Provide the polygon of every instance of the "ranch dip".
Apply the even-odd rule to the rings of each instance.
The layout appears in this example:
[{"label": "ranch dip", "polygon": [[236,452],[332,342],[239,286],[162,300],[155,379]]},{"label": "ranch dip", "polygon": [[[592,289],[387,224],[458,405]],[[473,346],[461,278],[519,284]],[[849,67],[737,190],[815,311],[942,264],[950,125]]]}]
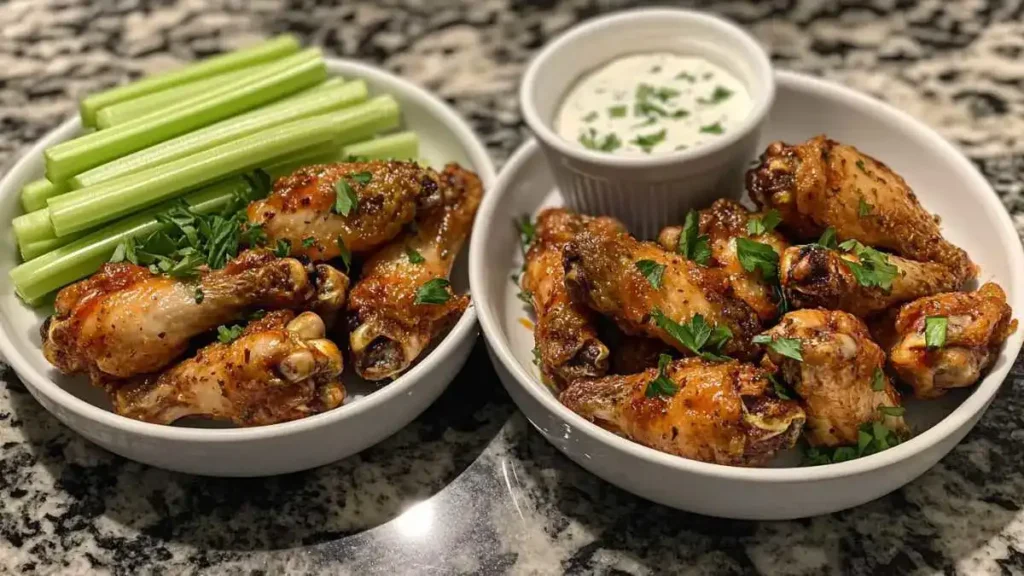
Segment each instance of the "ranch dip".
[{"label": "ranch dip", "polygon": [[659,52],[631,55],[614,60],[579,80],[565,98],[556,117],[555,130],[562,138],[590,149],[620,155],[653,155],[685,150],[710,141],[727,133],[747,116],[751,108],[751,100],[745,86],[727,71],[703,58]]}]

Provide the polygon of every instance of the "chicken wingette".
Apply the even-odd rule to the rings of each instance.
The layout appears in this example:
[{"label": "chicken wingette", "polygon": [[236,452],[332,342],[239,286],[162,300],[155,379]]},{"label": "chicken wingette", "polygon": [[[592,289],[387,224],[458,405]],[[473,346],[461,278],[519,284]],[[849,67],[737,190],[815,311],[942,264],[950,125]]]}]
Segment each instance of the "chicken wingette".
[{"label": "chicken wingette", "polygon": [[347,309],[350,332],[349,340],[355,371],[366,380],[379,380],[395,377],[409,367],[423,352],[434,338],[452,326],[469,305],[469,296],[454,294],[447,280],[455,259],[470,230],[483,193],[481,181],[474,173],[460,170],[446,170],[440,205],[421,212],[414,227],[372,255],[364,264],[358,281],[351,290]]},{"label": "chicken wingette", "polygon": [[886,165],[850,146],[819,136],[794,146],[779,142],[772,143],[761,156],[759,165],[747,172],[747,188],[753,200],[763,209],[775,208],[780,212],[786,229],[800,240],[811,241],[831,226],[840,241],[854,239],[868,246],[886,250],[903,257],[923,262],[935,262],[947,266],[959,285],[975,276],[976,270],[967,253],[942,237],[937,218],[924,209],[906,182]]},{"label": "chicken wingette", "polygon": [[670,347],[661,340],[644,336],[633,336],[622,334],[617,340],[610,344],[611,350],[609,372],[613,374],[624,375],[635,374],[656,366],[662,354],[671,355],[675,354],[675,349]]},{"label": "chicken wingette", "polygon": [[215,342],[199,350],[196,354],[161,373],[112,384],[108,388],[115,412],[125,417],[161,424],[170,424],[183,417],[199,417],[232,422],[240,426],[259,426],[292,420],[329,410],[341,405],[346,394],[340,378],[343,366],[342,355],[335,344],[325,338],[325,325],[314,312],[305,312],[297,316],[291,311],[271,311],[261,319],[249,323],[238,338],[228,343]]},{"label": "chicken wingette", "polygon": [[880,347],[870,339],[867,327],[857,318],[846,312],[815,309],[788,312],[777,325],[767,331],[757,340],[767,347],[766,368],[778,367],[783,379],[801,398],[807,415],[806,436],[811,445],[829,447],[858,444],[860,426],[879,420],[899,435],[906,434],[907,429],[901,415],[900,397],[884,372],[885,355]]},{"label": "chicken wingette", "polygon": [[526,254],[524,270],[521,277],[521,284],[532,304],[536,319],[534,330],[535,344],[540,360],[540,367],[543,377],[560,389],[577,378],[603,376],[608,368],[609,351],[598,335],[594,312],[571,297],[565,285],[563,263],[564,248],[582,224],[585,218],[563,208],[552,208],[541,212],[536,219],[534,239]]},{"label": "chicken wingette", "polygon": [[[678,456],[717,464],[751,466],[763,465],[779,451],[792,447],[800,435],[805,419],[804,412],[797,402],[776,397],[767,372],[754,366],[737,362],[709,362],[696,358],[688,358],[632,375],[577,380],[559,395],[560,401],[570,409],[598,425],[643,445]],[[652,385],[656,387],[656,392],[649,391]]]},{"label": "chicken wingette", "polygon": [[[975,292],[965,293],[958,292],[942,294],[916,300],[900,308],[895,320],[895,342],[890,349],[889,362],[899,379],[912,387],[917,397],[932,398],[944,395],[948,389],[972,386],[995,361],[1002,343],[1016,330],[1016,320],[1011,320],[1012,311],[1001,288],[995,283],[987,283]],[[929,323],[934,324],[932,336],[928,336]]]}]

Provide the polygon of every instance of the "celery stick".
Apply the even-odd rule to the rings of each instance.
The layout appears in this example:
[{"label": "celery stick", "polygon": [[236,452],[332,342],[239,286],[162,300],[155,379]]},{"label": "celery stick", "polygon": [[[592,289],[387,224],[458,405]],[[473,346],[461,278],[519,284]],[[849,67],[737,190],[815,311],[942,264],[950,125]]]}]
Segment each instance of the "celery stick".
[{"label": "celery stick", "polygon": [[371,159],[398,159],[402,160],[418,158],[418,136],[412,132],[401,132],[345,146],[342,150],[342,157],[365,157]]},{"label": "celery stick", "polygon": [[77,189],[96,184],[187,156],[293,120],[326,113],[364,101],[367,96],[367,87],[363,81],[344,83],[332,80],[325,81],[326,88],[316,87],[261,108],[219,122],[120,158],[82,173],[70,179],[68,183],[71,189]]},{"label": "celery stick", "polygon": [[[174,200],[139,213],[97,230],[10,270],[10,277],[20,297],[28,303],[37,302],[47,294],[93,273],[110,258],[118,244],[129,237],[144,236],[165,228],[165,224],[156,221],[155,215],[170,209],[178,201]],[[248,183],[238,176],[212,185],[185,196],[185,201],[197,212],[210,213],[222,210],[234,201],[237,193],[247,191]]]},{"label": "celery stick", "polygon": [[175,196],[213,180],[244,171],[319,143],[347,137],[365,138],[364,132],[380,130],[384,126],[397,124],[398,104],[389,96],[381,96],[363,104],[328,114],[303,119],[262,131],[199,153],[49,199],[50,220],[58,237],[93,227]]},{"label": "celery stick", "polygon": [[322,81],[326,78],[326,69],[318,51],[313,48],[275,62],[263,73],[241,79],[205,94],[196,96],[169,107],[109,129],[99,131],[50,147],[44,153],[47,177],[53,181],[62,181],[88,169],[187,132],[257,107]]},{"label": "celery stick", "polygon": [[56,185],[44,178],[27,183],[21,190],[21,200],[22,206],[25,212],[32,212],[46,207],[46,200],[51,197],[64,193],[68,188],[64,185]]},{"label": "celery stick", "polygon": [[57,237],[51,223],[50,214],[49,210],[45,208],[44,209],[22,215],[17,217],[12,220],[12,227],[15,233],[16,238],[19,244],[24,244],[44,240],[53,239]]},{"label": "celery stick", "polygon": [[19,249],[22,259],[26,262],[43,255],[75,240],[84,235],[84,233],[80,233],[60,238],[55,238],[37,241],[19,245]]},{"label": "celery stick", "polygon": [[87,127],[96,126],[95,119],[97,111],[105,107],[173,87],[219,74],[282,58],[298,51],[300,47],[298,40],[292,35],[283,35],[255,46],[210,58],[186,66],[180,69],[144,78],[134,82],[86,97],[80,104],[80,113],[83,125]]}]

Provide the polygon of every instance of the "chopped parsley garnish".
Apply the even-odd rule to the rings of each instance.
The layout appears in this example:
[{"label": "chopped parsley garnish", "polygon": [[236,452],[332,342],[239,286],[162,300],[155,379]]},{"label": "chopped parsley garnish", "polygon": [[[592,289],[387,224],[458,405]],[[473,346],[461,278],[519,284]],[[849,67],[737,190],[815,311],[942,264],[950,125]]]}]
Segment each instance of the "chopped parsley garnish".
[{"label": "chopped parsley garnish", "polygon": [[864,162],[862,159],[858,159],[856,162],[856,167],[866,174],[868,173]]},{"label": "chopped parsley garnish", "polygon": [[876,408],[880,414],[884,416],[899,417],[903,416],[905,412],[905,408],[898,406],[887,406],[881,405]]},{"label": "chopped parsley garnish", "polygon": [[644,152],[649,153],[653,147],[665,140],[666,130],[662,129],[660,131],[644,135],[638,135],[630,142],[633,144],[641,148]]},{"label": "chopped parsley garnish", "polygon": [[315,237],[309,237],[302,239],[301,244],[303,247],[308,249],[316,246],[316,241]]},{"label": "chopped parsley garnish", "polygon": [[754,337],[751,341],[756,344],[764,344],[779,355],[793,359],[802,362],[802,340],[795,338],[778,337],[776,338],[766,334],[762,334]]},{"label": "chopped parsley garnish", "polygon": [[279,239],[276,244],[274,251],[275,255],[279,257],[286,257],[290,254],[291,248],[291,242],[286,239]]},{"label": "chopped parsley garnish", "polygon": [[196,304],[201,304],[205,298],[205,294],[201,287],[197,287],[194,292],[194,300]]},{"label": "chopped parsley garnish", "polygon": [[680,234],[677,247],[677,251],[688,259],[702,266],[706,266],[711,258],[711,252],[708,235],[699,235],[699,216],[696,211],[690,210],[686,216],[683,228]]},{"label": "chopped parsley garnish", "polygon": [[623,105],[616,105],[618,106],[613,106],[608,109],[608,113],[610,117],[615,118],[621,118],[626,116],[628,110],[627,106]]},{"label": "chopped parsley garnish", "polygon": [[876,368],[873,374],[871,383],[871,387],[873,391],[883,391],[885,388],[885,381],[884,374],[881,368]]},{"label": "chopped parsley garnish", "polygon": [[350,272],[352,256],[351,252],[345,243],[343,237],[339,236],[336,239],[336,243],[339,249],[339,255],[345,267],[346,272]]},{"label": "chopped parsley garnish", "polygon": [[686,80],[691,83],[693,83],[696,81],[696,77],[688,73],[689,72],[682,71],[675,76],[675,79],[682,80]]},{"label": "chopped parsley garnish", "polygon": [[925,317],[925,342],[927,347],[933,349],[941,348],[945,346],[947,337],[948,319],[942,316]]},{"label": "chopped parsley garnish", "polygon": [[865,217],[870,215],[874,207],[871,204],[867,203],[863,197],[860,197],[858,205],[858,217]]},{"label": "chopped parsley garnish", "polygon": [[536,229],[535,225],[528,214],[525,214],[518,219],[514,220],[514,224],[519,235],[521,252],[525,255],[536,235]]},{"label": "chopped parsley garnish", "polygon": [[659,396],[665,396],[669,397],[673,396],[678,392],[679,388],[668,376],[666,370],[671,361],[671,357],[666,354],[660,354],[658,364],[658,372],[656,378],[648,382],[645,392],[645,397],[652,398]]},{"label": "chopped parsley garnish", "polygon": [[772,232],[781,222],[782,218],[778,210],[770,209],[761,216],[751,218],[747,223],[747,233],[753,236],[765,234]]},{"label": "chopped parsley garnish", "polygon": [[721,354],[721,350],[725,343],[732,338],[732,332],[728,327],[721,325],[713,326],[709,325],[701,314],[695,314],[688,323],[682,324],[676,322],[666,316],[658,309],[654,309],[651,313],[651,318],[655,321],[656,325],[693,353],[705,359],[715,361],[726,361],[731,359]]},{"label": "chopped parsley garnish", "polygon": [[414,304],[444,304],[450,299],[450,295],[447,289],[450,285],[449,280],[442,278],[435,278],[421,285],[417,290]]},{"label": "chopped parsley garnish", "polygon": [[362,185],[368,184],[372,179],[372,173],[365,171],[361,172],[349,174],[347,176],[351,178],[355,181]]},{"label": "chopped parsley garnish", "polygon": [[778,277],[779,255],[770,245],[751,240],[747,238],[739,237],[736,241],[738,259],[743,269],[749,272],[758,271],[764,280],[771,281]]},{"label": "chopped parsley garnish", "polygon": [[533,306],[532,296],[532,292],[525,290],[520,290],[517,294],[517,298],[532,308]]},{"label": "chopped parsley garnish", "polygon": [[217,331],[217,338],[221,343],[228,344],[239,338],[244,330],[244,327],[236,324],[229,327],[225,325],[218,326]]},{"label": "chopped parsley garnish", "polygon": [[841,462],[866,456],[880,452],[900,444],[904,439],[892,429],[882,422],[885,416],[903,415],[903,409],[899,407],[887,407],[879,406],[879,419],[861,424],[858,430],[858,440],[856,446],[846,446],[834,448],[807,448],[804,453],[804,465],[821,465]]},{"label": "chopped parsley garnish", "polygon": [[358,198],[353,188],[343,176],[335,185],[336,197],[333,207],[334,212],[343,216],[347,217],[353,209],[356,209],[358,205]]},{"label": "chopped parsley garnish", "polygon": [[597,112],[596,111],[592,111],[583,117],[584,121],[589,123],[595,121],[599,116]]},{"label": "chopped parsley garnish", "polygon": [[719,135],[724,133],[724,129],[720,122],[716,122],[709,125],[701,126],[700,133],[714,134]]},{"label": "chopped parsley garnish", "polygon": [[836,230],[832,227],[828,227],[822,234],[816,244],[828,249],[836,249],[837,247]]},{"label": "chopped parsley garnish", "polygon": [[775,394],[779,399],[786,400],[792,400],[796,398],[795,392],[783,383],[778,380],[774,375],[769,374],[767,379],[772,383]]},{"label": "chopped parsley garnish", "polygon": [[887,255],[873,248],[865,246],[856,240],[848,240],[838,246],[841,250],[855,254],[860,262],[844,260],[844,264],[849,268],[860,285],[866,287],[877,287],[886,292],[891,290],[893,281],[899,273],[899,269],[890,263]]},{"label": "chopped parsley garnish", "polygon": [[634,116],[643,116],[648,117],[648,120],[653,120],[652,116],[660,116],[664,117],[670,114],[662,107],[649,101],[645,100],[643,101],[637,101],[634,105]]},{"label": "chopped parsley garnish", "polygon": [[677,109],[670,114],[670,117],[674,119],[680,119],[688,117],[691,113],[687,110],[683,109]]},{"label": "chopped parsley garnish", "polygon": [[413,264],[420,264],[425,262],[425,258],[416,250],[412,248],[407,246],[405,249],[405,253],[407,257],[409,262]]},{"label": "chopped parsley garnish", "polygon": [[532,350],[533,358],[533,363],[537,366],[541,366],[541,353],[538,347],[535,346]]},{"label": "chopped parsley garnish", "polygon": [[589,132],[579,135],[579,142],[584,146],[589,149],[607,152],[611,152],[621,147],[621,141],[615,133],[609,133],[600,139],[596,130],[592,128],[587,131]]},{"label": "chopped parsley garnish", "polygon": [[726,88],[718,84],[709,98],[698,98],[698,103],[706,105],[714,105],[723,102],[733,95],[733,91]]},{"label": "chopped parsley garnish", "polygon": [[651,260],[640,260],[635,263],[636,267],[647,280],[651,287],[656,290],[660,288],[663,274],[665,270],[666,266],[655,261]]}]

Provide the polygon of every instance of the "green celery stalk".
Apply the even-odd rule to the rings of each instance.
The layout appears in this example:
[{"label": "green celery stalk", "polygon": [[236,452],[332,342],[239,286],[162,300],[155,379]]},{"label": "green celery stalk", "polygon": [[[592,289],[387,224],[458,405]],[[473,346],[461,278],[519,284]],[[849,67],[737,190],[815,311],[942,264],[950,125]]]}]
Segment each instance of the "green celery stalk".
[{"label": "green celery stalk", "polygon": [[19,245],[19,250],[23,261],[27,262],[54,250],[71,242],[81,237],[85,233],[80,233],[60,238],[55,238],[37,241]]},{"label": "green celery stalk", "polygon": [[49,199],[50,220],[58,237],[88,229],[157,203],[209,182],[256,167],[319,143],[348,137],[359,139],[398,122],[398,104],[389,96],[380,96],[368,102],[328,114],[298,120],[253,134],[189,156]]},{"label": "green celery stalk", "polygon": [[13,219],[11,224],[19,245],[34,242],[53,239],[57,237],[51,223],[49,210],[46,208],[21,215]]},{"label": "green celery stalk", "polygon": [[341,152],[343,158],[354,157],[365,157],[371,159],[397,159],[401,160],[414,159],[418,158],[419,140],[415,132],[407,131],[379,137],[369,140],[352,144],[344,147]]},{"label": "green celery stalk", "polygon": [[196,96],[169,107],[109,129],[97,131],[50,147],[44,153],[47,177],[52,181],[63,181],[85,170],[174,137],[263,105],[320,82],[326,78],[326,69],[318,50],[310,49],[277,61],[264,71],[252,77],[241,79],[205,94]]},{"label": "green celery stalk", "polygon": [[203,151],[257,132],[295,120],[342,109],[365,100],[368,94],[365,82],[359,81],[344,83],[340,80],[331,79],[324,83],[326,87],[319,86],[241,115],[230,118],[133,153],[79,174],[67,181],[72,190],[90,186]]},{"label": "green celery stalk", "polygon": [[213,57],[186,66],[180,69],[148,77],[86,97],[80,102],[80,115],[84,127],[96,127],[96,114],[102,108],[215,75],[279,59],[294,53],[300,49],[300,44],[294,36],[283,35],[252,47]]},{"label": "green celery stalk", "polygon": [[46,207],[48,198],[64,193],[68,188],[64,185],[55,185],[46,178],[42,178],[28,183],[22,188],[20,197],[23,209],[26,213],[35,211]]}]

